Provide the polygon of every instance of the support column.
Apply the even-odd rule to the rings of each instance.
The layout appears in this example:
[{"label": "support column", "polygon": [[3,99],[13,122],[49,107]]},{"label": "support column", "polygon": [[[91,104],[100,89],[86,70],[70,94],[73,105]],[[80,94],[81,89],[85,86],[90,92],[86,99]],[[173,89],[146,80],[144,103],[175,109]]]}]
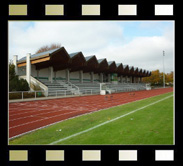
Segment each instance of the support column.
[{"label": "support column", "polygon": [[31,55],[29,52],[26,56],[26,79],[30,87],[31,79],[31,64],[30,59]]},{"label": "support column", "polygon": [[18,66],[17,65],[18,55],[14,55],[13,58],[13,63],[15,67],[15,72],[17,76],[18,74]]},{"label": "support column", "polygon": [[52,84],[53,82],[53,67],[49,67],[50,72],[49,81],[51,81]]},{"label": "support column", "polygon": [[80,79],[79,77],[81,83],[83,83],[83,71],[81,69],[79,72]]},{"label": "support column", "polygon": [[123,76],[121,74],[120,78],[120,82],[123,83]]},{"label": "support column", "polygon": [[127,84],[128,80],[128,76],[125,77],[125,81]]},{"label": "support column", "polygon": [[65,74],[66,81],[70,81],[70,73],[69,69],[66,69],[65,72],[66,76]]},{"label": "support column", "polygon": [[136,77],[133,77],[133,83],[136,83]]},{"label": "support column", "polygon": [[103,80],[103,73],[100,73],[100,81],[102,84]]},{"label": "support column", "polygon": [[137,83],[139,83],[140,79],[141,78],[137,77]]},{"label": "support column", "polygon": [[91,81],[93,84],[94,80],[94,72],[91,72]]},{"label": "support column", "polygon": [[142,77],[140,77],[140,83],[142,83]]},{"label": "support column", "polygon": [[132,83],[132,76],[128,77],[130,78],[130,83]]},{"label": "support column", "polygon": [[108,82],[110,83],[111,82],[110,78],[110,74],[108,74]]}]

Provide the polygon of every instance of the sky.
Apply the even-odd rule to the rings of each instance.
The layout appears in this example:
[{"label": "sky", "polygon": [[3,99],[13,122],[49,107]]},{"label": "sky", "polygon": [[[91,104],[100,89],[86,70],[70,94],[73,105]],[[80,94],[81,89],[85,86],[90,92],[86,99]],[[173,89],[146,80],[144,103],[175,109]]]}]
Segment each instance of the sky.
[{"label": "sky", "polygon": [[13,55],[18,55],[18,59],[22,58],[28,53],[34,54],[40,47],[53,44],[53,43],[60,44],[70,53],[81,51],[84,56],[96,55],[97,59],[105,58],[109,61],[116,61],[114,62],[145,69],[151,71],[159,69],[163,73],[163,51],[165,51],[164,61],[165,73],[169,73],[174,70],[174,33],[174,21],[9,21],[8,25],[9,29],[9,40],[8,38],[9,45],[9,59],[13,59]]}]

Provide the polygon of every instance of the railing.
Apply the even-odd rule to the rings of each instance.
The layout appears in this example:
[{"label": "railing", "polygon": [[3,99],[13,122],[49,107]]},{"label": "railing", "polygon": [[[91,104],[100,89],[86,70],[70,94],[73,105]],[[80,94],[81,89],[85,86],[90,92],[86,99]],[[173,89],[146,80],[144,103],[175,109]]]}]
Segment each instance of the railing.
[{"label": "railing", "polygon": [[[50,91],[48,92],[48,96],[46,95],[44,90],[38,91],[19,91],[9,92],[9,98],[10,100],[14,99],[25,100],[23,99],[33,98],[35,99],[41,97],[54,97],[65,96],[63,97],[70,96],[76,96],[87,95],[100,94],[100,90],[94,89],[79,89],[76,85],[77,90],[71,91],[73,90],[62,90]],[[132,87],[129,85],[130,86],[120,87],[122,88],[114,87],[110,87],[108,86],[107,90],[111,91],[113,93],[123,92],[134,91],[138,90],[138,88],[134,89],[136,88]],[[74,84],[71,85],[75,86]]]},{"label": "railing", "polygon": [[31,98],[45,97],[45,91],[16,91],[12,92],[9,92],[9,98],[10,100],[15,99],[22,99],[20,100]]},{"label": "railing", "polygon": [[[61,80],[57,81],[60,85],[66,86],[70,86],[71,88],[72,89],[78,89],[73,91],[73,92],[80,94],[79,93],[79,87],[78,87],[70,82],[68,81],[59,81]],[[73,90],[69,90],[70,91],[71,91]]]},{"label": "railing", "polygon": [[73,87],[76,88],[78,93],[80,92],[80,91],[79,87],[75,85],[68,81],[65,82],[69,84],[67,85],[70,85],[72,89]]},{"label": "railing", "polygon": [[92,94],[90,95],[95,94],[100,94],[100,90],[92,89],[84,89],[79,91],[81,92],[79,93],[84,94]]},{"label": "railing", "polygon": [[80,90],[80,93],[77,93],[77,91],[65,90],[50,91],[49,94],[49,96],[57,96],[55,97],[60,96],[65,96],[63,97],[70,96],[78,96],[88,94],[92,94],[90,95],[95,94],[99,94],[100,93],[99,90],[86,89],[84,90]]},{"label": "railing", "polygon": [[68,90],[64,90],[50,91],[48,92],[48,96],[45,96],[44,93],[46,92],[42,91],[19,91],[9,92],[9,98],[10,100],[14,100],[18,99],[16,100],[32,99],[36,99],[41,97],[43,98],[58,97],[75,96],[90,95],[94,94],[98,94],[100,93],[99,90],[85,89],[86,90],[81,90],[79,94],[74,91]]},{"label": "railing", "polygon": [[49,91],[48,95],[54,97],[52,96],[57,96],[55,97],[60,96],[69,96],[67,95],[71,96],[75,96],[76,95],[73,91],[69,90],[58,90],[56,91]]},{"label": "railing", "polygon": [[110,83],[106,83],[107,87],[107,89],[111,91],[112,93],[125,92],[136,91],[140,90],[144,90],[146,89],[144,85],[146,84],[134,83],[123,83],[116,85]]}]

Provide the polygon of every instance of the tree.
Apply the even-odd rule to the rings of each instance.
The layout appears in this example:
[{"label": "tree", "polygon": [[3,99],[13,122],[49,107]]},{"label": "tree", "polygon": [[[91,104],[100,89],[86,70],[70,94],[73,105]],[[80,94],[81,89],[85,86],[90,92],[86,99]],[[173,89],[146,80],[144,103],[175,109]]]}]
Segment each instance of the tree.
[{"label": "tree", "polygon": [[62,47],[61,46],[61,44],[51,44],[50,46],[46,45],[39,48],[36,52],[36,54],[39,53],[43,52],[54,49]]},{"label": "tree", "polygon": [[19,79],[15,72],[15,67],[13,63],[11,61],[9,64],[9,89],[10,93],[12,91],[26,91],[30,90],[29,85],[26,80],[22,79],[19,80]]},{"label": "tree", "polygon": [[171,72],[166,74],[166,82],[171,83],[173,83],[173,71]]},{"label": "tree", "polygon": [[[155,70],[151,72],[151,76],[149,77],[145,77],[143,78],[143,82],[147,83],[151,83],[151,85],[161,85],[162,87],[163,83],[163,72],[159,73],[161,72],[159,70]],[[173,72],[165,74],[165,82],[171,82],[172,84],[173,80]]]},{"label": "tree", "polygon": [[15,67],[13,63],[11,61],[9,64],[9,80],[12,80],[15,76],[16,75],[15,71]]},{"label": "tree", "polygon": [[153,85],[157,85],[160,84],[161,80],[161,75],[159,71],[160,70],[156,70],[151,72],[151,76],[149,77],[147,77],[143,78],[143,82],[150,83]]}]

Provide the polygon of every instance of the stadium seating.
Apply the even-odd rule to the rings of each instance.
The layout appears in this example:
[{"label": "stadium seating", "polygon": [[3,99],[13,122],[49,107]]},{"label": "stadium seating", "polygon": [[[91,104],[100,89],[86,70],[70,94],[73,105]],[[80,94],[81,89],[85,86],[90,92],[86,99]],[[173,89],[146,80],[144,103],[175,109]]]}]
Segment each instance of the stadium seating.
[{"label": "stadium seating", "polygon": [[74,85],[78,87],[81,94],[99,94],[100,92],[100,86],[99,82],[93,82],[95,83],[87,82],[82,82],[84,83],[76,82],[72,82]]},{"label": "stadium seating", "polygon": [[133,91],[144,90],[146,89],[145,84],[139,83],[120,83],[116,84],[107,84],[107,87],[111,90],[113,91],[111,92],[120,92]]},{"label": "stadium seating", "polygon": [[[100,83],[98,82],[83,82],[83,83],[75,81],[70,82],[60,81],[59,80],[55,81],[52,82],[47,80],[43,80],[39,79],[39,81],[40,81],[48,87],[48,96],[54,96],[58,95],[59,96],[66,95],[91,94],[99,94],[100,92]],[[146,85],[143,83],[120,83],[116,84],[110,83],[106,83],[107,87],[107,89],[111,91],[113,93],[123,92],[134,91],[144,90],[146,89]]]},{"label": "stadium seating", "polygon": [[72,87],[68,84],[66,82],[58,81],[54,81],[51,83],[52,82],[44,79],[39,79],[39,81],[46,85],[48,88],[48,96],[58,96],[67,95],[71,95],[75,94],[76,89]]}]

